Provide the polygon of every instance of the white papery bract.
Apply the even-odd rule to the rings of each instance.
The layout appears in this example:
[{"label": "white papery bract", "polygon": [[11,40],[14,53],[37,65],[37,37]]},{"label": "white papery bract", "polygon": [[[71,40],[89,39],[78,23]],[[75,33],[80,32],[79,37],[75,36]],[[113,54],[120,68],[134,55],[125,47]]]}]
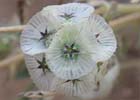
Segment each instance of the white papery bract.
[{"label": "white papery bract", "polygon": [[88,19],[88,18],[94,11],[94,7],[91,6],[87,4],[79,3],[67,3],[69,4],[56,5],[52,6],[48,6],[44,8],[43,9],[41,13],[43,14],[41,15],[47,16],[49,20],[52,23],[50,24],[55,24],[52,26],[58,26],[56,27],[60,26],[59,27],[64,24],[68,22],[75,23],[83,21],[87,19]]},{"label": "white papery bract", "polygon": [[44,54],[39,54],[37,55],[32,56],[28,55],[24,55],[25,59],[25,62],[29,73],[31,77],[31,78],[37,87],[41,90],[48,91],[50,89],[51,83],[54,77],[53,73],[52,73],[46,69],[45,68],[45,72],[44,73],[42,68],[39,68],[40,64],[37,62],[40,61],[41,63],[44,56]]},{"label": "white papery bract", "polygon": [[111,91],[115,81],[119,75],[120,67],[116,58],[114,56],[107,62],[108,61],[103,62],[100,66],[100,68],[95,69],[87,75],[84,76],[77,79],[71,80],[66,80],[55,77],[52,83],[51,90],[55,90],[57,92],[66,96],[71,96],[78,97],[84,99],[92,99],[103,98],[107,96]]},{"label": "white papery bract", "polygon": [[[30,55],[32,55],[44,52],[46,51],[51,41],[51,39],[56,30],[49,27],[48,26],[48,22],[47,18],[41,15],[40,12],[38,13],[34,16],[33,16],[24,29],[21,35],[20,44],[21,42],[21,48],[23,52],[24,53]],[[47,45],[46,43],[47,40]]]},{"label": "white papery bract", "polygon": [[[98,62],[99,61],[104,61],[109,59],[113,54],[116,50],[117,44],[115,36],[112,29],[101,16],[94,14],[90,16],[88,20],[89,21],[85,21],[85,25],[83,22],[83,30],[89,31],[84,33],[90,41],[92,43],[93,47],[94,48],[92,52],[93,52],[93,56],[92,54],[94,60]],[[96,43],[95,41],[96,39]]]},{"label": "white papery bract", "polygon": [[[98,70],[96,74],[95,75],[96,78],[95,79],[96,86],[97,88],[93,90],[93,91],[89,93],[89,92],[86,94],[81,95],[80,97],[87,99],[87,98],[89,99],[93,98],[91,99],[104,98],[107,96],[108,96],[111,91],[118,76],[120,71],[120,67],[118,62],[116,58],[115,57],[114,55],[108,62],[107,66],[101,65],[100,67],[100,71],[97,69]],[[107,73],[104,73],[105,72]]]},{"label": "white papery bract", "polygon": [[[92,50],[90,46],[90,42],[80,33],[80,30],[76,25],[72,24],[68,24],[56,33],[56,35],[48,49],[48,52],[46,53],[46,57],[49,67],[54,74],[58,77],[64,79],[75,79],[87,74],[93,70],[96,66],[96,64],[92,57],[90,53]],[[72,47],[72,48],[69,47],[73,46]]]},{"label": "white papery bract", "polygon": [[81,95],[85,95],[92,92],[96,87],[95,81],[94,80],[95,76],[94,73],[91,73],[87,75],[79,78],[80,79],[68,80],[64,80],[56,77],[56,79],[55,77],[52,83],[52,87],[51,89],[56,91],[57,92],[61,94],[64,94],[66,96],[70,96],[81,97]]}]

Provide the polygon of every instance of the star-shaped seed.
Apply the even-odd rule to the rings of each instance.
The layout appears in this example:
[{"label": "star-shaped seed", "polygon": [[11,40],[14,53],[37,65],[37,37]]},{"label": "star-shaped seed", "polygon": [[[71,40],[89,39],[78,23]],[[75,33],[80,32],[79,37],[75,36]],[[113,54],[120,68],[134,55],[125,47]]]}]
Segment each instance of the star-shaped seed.
[{"label": "star-shaped seed", "polygon": [[39,39],[41,40],[46,38],[49,34],[48,35],[48,30],[46,28],[45,32],[40,32],[40,33],[42,37]]},{"label": "star-shaped seed", "polygon": [[65,13],[62,15],[59,16],[62,17],[66,19],[67,20],[71,19],[73,16],[74,18],[73,13],[69,14]]},{"label": "star-shaped seed", "polygon": [[72,82],[74,84],[77,82],[82,81],[78,79],[73,79],[75,80],[67,80],[63,83]]},{"label": "star-shaped seed", "polygon": [[100,35],[100,33],[99,33],[95,35],[96,38],[98,43],[100,43],[99,39],[97,39]]},{"label": "star-shaped seed", "polygon": [[45,56],[44,58],[43,56],[42,61],[38,60],[36,60],[39,65],[37,68],[40,69],[42,69],[43,73],[46,74],[46,71],[50,71],[50,69],[49,69],[47,64],[46,61]]},{"label": "star-shaped seed", "polygon": [[64,54],[70,55],[69,56],[72,60],[73,54],[78,54],[79,52],[80,51],[74,48],[75,44],[74,42],[71,46],[69,46],[65,44],[64,49]]}]

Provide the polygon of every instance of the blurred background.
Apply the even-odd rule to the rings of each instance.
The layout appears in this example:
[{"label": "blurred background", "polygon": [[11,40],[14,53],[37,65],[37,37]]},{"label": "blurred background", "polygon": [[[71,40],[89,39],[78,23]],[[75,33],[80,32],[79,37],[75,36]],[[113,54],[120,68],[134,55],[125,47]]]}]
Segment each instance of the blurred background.
[{"label": "blurred background", "polygon": [[0,100],[29,100],[27,99],[18,97],[18,94],[22,92],[31,90],[35,87],[30,78],[26,69],[24,62],[23,56],[20,49],[19,44],[19,39],[20,33],[22,29],[26,23],[31,17],[33,15],[37,12],[41,10],[45,6],[55,4],[61,4],[69,2],[79,2],[88,3],[96,7],[96,12],[105,18],[107,22],[111,25],[114,31],[118,41],[118,48],[116,54],[119,60],[121,67],[121,72],[115,85],[112,91],[108,97],[103,100],[140,100],[140,0],[84,0],[0,0]]}]

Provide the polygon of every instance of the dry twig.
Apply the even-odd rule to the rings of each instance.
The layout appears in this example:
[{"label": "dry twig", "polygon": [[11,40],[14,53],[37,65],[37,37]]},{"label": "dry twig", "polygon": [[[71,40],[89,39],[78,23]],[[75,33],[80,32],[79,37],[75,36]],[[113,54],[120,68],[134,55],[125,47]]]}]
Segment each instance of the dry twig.
[{"label": "dry twig", "polygon": [[14,63],[16,63],[22,61],[23,61],[23,54],[18,54],[14,56],[12,56],[1,61],[0,62],[0,68],[9,66],[10,65]]},{"label": "dry twig", "polygon": [[123,28],[123,27],[128,25],[136,21],[140,21],[140,13],[132,13],[134,14],[130,14],[123,17],[121,17],[117,19],[110,21],[109,24],[113,27],[111,28],[116,29]]},{"label": "dry twig", "polygon": [[0,33],[17,33],[22,31],[25,26],[26,25],[16,25],[18,26],[14,26],[4,27],[0,27]]},{"label": "dry twig", "polygon": [[[119,15],[124,14],[128,14],[136,12],[140,12],[140,4],[121,4],[117,3],[117,13],[119,13]],[[110,8],[111,7],[108,7],[112,5],[109,3],[107,4],[101,4],[104,6],[101,6],[98,10],[97,8],[96,13],[103,14],[107,12]]]}]

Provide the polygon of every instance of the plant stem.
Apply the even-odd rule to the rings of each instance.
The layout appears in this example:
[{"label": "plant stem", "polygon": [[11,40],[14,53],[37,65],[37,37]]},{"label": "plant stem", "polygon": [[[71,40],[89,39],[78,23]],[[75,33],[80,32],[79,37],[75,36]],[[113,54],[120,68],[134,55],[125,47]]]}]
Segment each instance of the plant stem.
[{"label": "plant stem", "polygon": [[[140,4],[117,4],[117,11],[119,14],[119,15],[132,13],[136,12],[140,12]],[[109,9],[110,8],[106,5],[102,5],[101,7],[96,10],[96,13],[102,14],[106,13]],[[111,7],[111,4],[110,5]]]},{"label": "plant stem", "polygon": [[22,31],[25,26],[26,25],[16,25],[18,26],[14,26],[4,27],[0,27],[0,33],[17,33]]},{"label": "plant stem", "polygon": [[124,28],[126,26],[131,24],[132,23],[136,22],[140,22],[140,13],[132,13],[134,14],[130,14],[119,18],[111,21],[109,23],[112,27],[114,30],[121,29],[119,28]]},{"label": "plant stem", "polygon": [[11,64],[15,64],[21,61],[23,61],[23,54],[17,54],[17,55],[9,57],[1,61],[0,62],[0,68],[4,67],[8,67],[9,65],[9,68]]}]

